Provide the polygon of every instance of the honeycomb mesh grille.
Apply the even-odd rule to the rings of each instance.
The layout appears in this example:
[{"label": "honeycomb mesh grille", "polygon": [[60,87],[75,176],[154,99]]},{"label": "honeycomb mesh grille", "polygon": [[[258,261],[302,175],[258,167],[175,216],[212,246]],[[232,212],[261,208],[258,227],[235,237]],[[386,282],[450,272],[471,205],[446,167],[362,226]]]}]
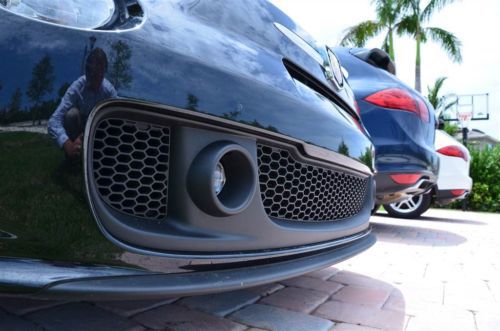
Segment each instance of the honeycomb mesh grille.
[{"label": "honeycomb mesh grille", "polygon": [[263,203],[268,216],[279,219],[297,221],[332,221],[351,217],[357,215],[361,210],[367,195],[368,185],[368,178],[363,178],[330,169],[299,162],[286,150],[258,144],[259,181]]},{"label": "honeycomb mesh grille", "polygon": [[168,177],[170,141],[170,128],[153,125],[146,123],[120,119],[105,119],[97,124],[93,144],[93,157],[92,161],[94,178],[97,189],[101,197],[107,204],[124,213],[138,217],[152,219],[160,219],[166,217],[167,211]]}]

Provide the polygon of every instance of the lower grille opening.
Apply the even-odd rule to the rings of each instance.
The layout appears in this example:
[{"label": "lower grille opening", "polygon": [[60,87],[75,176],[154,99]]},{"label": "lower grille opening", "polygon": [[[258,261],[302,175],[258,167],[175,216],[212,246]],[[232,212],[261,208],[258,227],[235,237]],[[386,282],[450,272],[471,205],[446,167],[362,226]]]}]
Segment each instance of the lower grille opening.
[{"label": "lower grille opening", "polygon": [[168,179],[170,144],[170,128],[142,122],[112,118],[101,120],[96,126],[95,134],[92,141],[93,147],[92,158],[93,174],[97,190],[104,201],[110,206],[123,213],[138,217],[150,219],[161,219],[167,216]]},{"label": "lower grille opening", "polygon": [[333,221],[348,218],[359,214],[363,207],[368,191],[369,178],[364,178],[335,170],[305,163],[296,160],[290,152],[284,149],[258,144],[258,153],[259,179],[262,200],[268,216],[276,219],[298,221]]}]

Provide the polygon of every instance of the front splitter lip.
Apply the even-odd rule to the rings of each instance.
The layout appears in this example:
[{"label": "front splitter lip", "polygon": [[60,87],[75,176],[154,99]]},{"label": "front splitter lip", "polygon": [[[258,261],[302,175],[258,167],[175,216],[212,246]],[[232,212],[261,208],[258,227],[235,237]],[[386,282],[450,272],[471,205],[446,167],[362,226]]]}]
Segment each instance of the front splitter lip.
[{"label": "front splitter lip", "polygon": [[163,252],[159,253],[141,249],[134,246],[130,246],[118,241],[113,237],[109,235],[108,239],[117,244],[118,243],[128,251],[138,254],[156,256],[168,258],[185,260],[189,259],[212,260],[223,260],[230,263],[235,262],[273,258],[296,255],[333,248],[353,242],[370,234],[371,230],[369,227],[363,231],[350,236],[334,239],[330,241],[292,247],[252,251],[230,252],[208,252],[204,253],[182,252]]},{"label": "front splitter lip", "polygon": [[53,299],[105,300],[148,299],[158,299],[172,297],[207,294],[219,292],[236,290],[265,284],[299,276],[317,270],[322,269],[347,259],[369,248],[377,241],[372,233],[355,242],[295,259],[262,265],[216,271],[209,271],[175,274],[132,275],[89,278],[56,282],[49,285],[31,297]]}]

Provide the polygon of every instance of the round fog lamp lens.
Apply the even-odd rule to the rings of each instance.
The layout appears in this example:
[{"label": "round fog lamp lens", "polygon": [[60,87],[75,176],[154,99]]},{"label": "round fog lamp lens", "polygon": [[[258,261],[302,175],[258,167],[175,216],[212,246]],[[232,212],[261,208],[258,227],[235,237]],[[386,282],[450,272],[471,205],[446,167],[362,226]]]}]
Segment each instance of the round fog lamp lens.
[{"label": "round fog lamp lens", "polygon": [[224,187],[226,182],[226,177],[224,168],[220,162],[219,162],[216,167],[212,177],[212,185],[214,192],[218,195],[220,194]]}]

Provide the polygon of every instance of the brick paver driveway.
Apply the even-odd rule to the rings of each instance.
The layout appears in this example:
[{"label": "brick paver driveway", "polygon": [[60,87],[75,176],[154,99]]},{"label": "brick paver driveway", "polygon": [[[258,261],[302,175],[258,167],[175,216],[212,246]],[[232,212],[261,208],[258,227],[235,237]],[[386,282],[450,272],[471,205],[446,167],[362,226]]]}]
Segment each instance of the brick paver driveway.
[{"label": "brick paver driveway", "polygon": [[218,330],[307,330],[409,330],[500,330],[500,216],[492,214],[466,213],[455,211],[430,210],[422,219],[414,221],[387,218],[380,214],[372,219],[373,228],[379,239],[378,243],[370,250],[341,264],[301,277],[262,287],[215,295],[175,299],[158,302],[112,302],[104,303],[82,302],[52,302],[0,298],[0,330],[28,330],[35,329],[58,330]]}]

